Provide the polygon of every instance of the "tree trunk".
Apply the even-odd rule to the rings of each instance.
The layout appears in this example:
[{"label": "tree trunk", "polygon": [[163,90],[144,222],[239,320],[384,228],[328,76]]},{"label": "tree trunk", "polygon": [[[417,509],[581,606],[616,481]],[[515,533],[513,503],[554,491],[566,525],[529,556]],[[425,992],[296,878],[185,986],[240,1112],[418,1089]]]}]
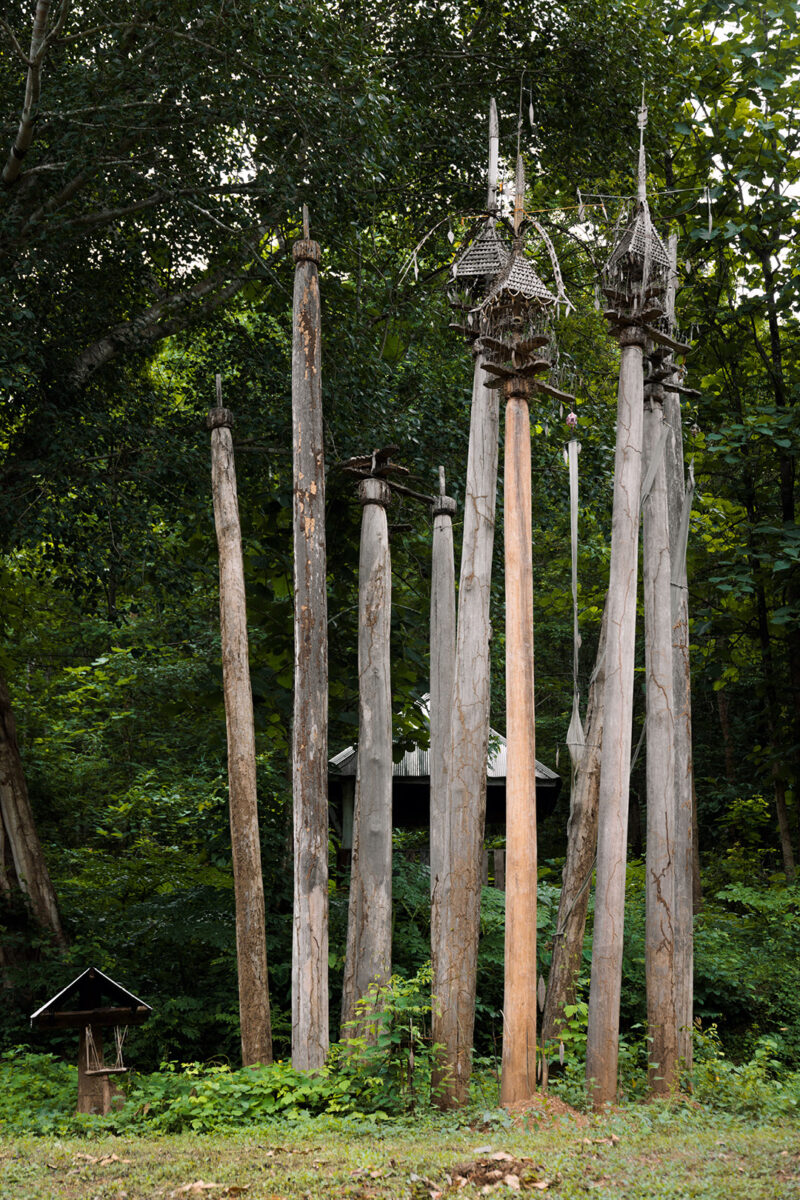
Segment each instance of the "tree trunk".
[{"label": "tree trunk", "polygon": [[9,692],[5,678],[0,673],[0,892],[9,896],[18,888],[24,895],[36,922],[60,948],[65,949],[67,942],[62,928],[55,894],[36,830],[25,779]]},{"label": "tree trunk", "polygon": [[390,659],[391,570],[386,509],[391,495],[386,482],[370,477],[359,484],[359,494],[363,509],[359,571],[359,733],[347,942],[341,1019],[345,1036],[371,1032],[366,1025],[360,1030],[345,1027],[358,1019],[357,1005],[373,984],[386,982],[391,973],[392,841],[392,741]]},{"label": "tree trunk", "polygon": [[436,964],[433,982],[433,1041],[444,1048],[433,1080],[439,1091],[436,1102],[447,1109],[468,1102],[475,1004],[480,913],[480,874],[485,812],[490,700],[490,599],[498,456],[499,403],[496,393],[486,387],[480,354],[475,361],[459,590],[456,658],[448,744],[447,801],[450,852],[442,887],[442,954]]},{"label": "tree trunk", "polygon": [[649,493],[644,499],[642,523],[646,685],[646,767],[647,801],[645,970],[646,978],[649,1047],[648,1071],[650,1091],[655,1095],[669,1095],[678,1085],[679,1067],[676,961],[676,816],[674,766],[674,712],[670,538],[664,448],[661,438],[663,424],[662,393],[659,387],[651,387],[644,406],[644,458],[647,469],[658,460]]},{"label": "tree trunk", "polygon": [[505,445],[504,521],[505,541],[507,758],[506,804],[506,888],[501,1105],[529,1099],[536,1090],[537,960],[537,860],[534,679],[534,658],[530,420],[525,385],[513,379],[507,386]]},{"label": "tree trunk", "polygon": [[292,1065],[299,1070],[323,1068],[329,1047],[328,970],[328,813],[327,774],[328,672],[324,456],[321,381],[321,341],[318,266],[320,254],[318,243],[305,239],[294,245],[295,270],[292,373],[294,572],[294,703],[292,741],[294,844],[294,891],[292,961]]},{"label": "tree trunk", "polygon": [[256,763],[252,698],[249,667],[245,588],[232,436],[233,414],[220,406],[209,413],[208,423],[211,433],[212,489],[219,555],[222,670],[226,714],[230,818],[236,917],[236,933],[242,1058],[243,1066],[272,1062],[272,1049],[265,932],[265,912],[257,806]]},{"label": "tree trunk", "polygon": [[431,962],[435,965],[441,952],[441,887],[449,854],[447,840],[448,833],[446,785],[446,745],[450,726],[456,638],[454,555],[452,520],[456,503],[444,494],[444,475],[441,467],[441,495],[434,501],[430,627],[430,874],[431,896]]},{"label": "tree trunk", "polygon": [[604,735],[598,810],[599,815],[595,912],[588,1024],[586,1074],[588,1091],[595,1108],[610,1104],[616,1099],[624,912],[634,670],[643,404],[642,354],[644,335],[636,328],[624,328],[620,335],[621,352],[616,439],[610,576],[609,580]]},{"label": "tree trunk", "polygon": [[587,704],[585,745],[575,776],[570,802],[567,848],[553,946],[553,951],[542,1022],[542,1041],[545,1045],[559,1037],[564,1026],[564,1008],[574,1003],[581,966],[586,921],[597,842],[597,818],[604,717],[604,701],[607,613],[607,602],[603,616],[594,672],[590,683]]}]

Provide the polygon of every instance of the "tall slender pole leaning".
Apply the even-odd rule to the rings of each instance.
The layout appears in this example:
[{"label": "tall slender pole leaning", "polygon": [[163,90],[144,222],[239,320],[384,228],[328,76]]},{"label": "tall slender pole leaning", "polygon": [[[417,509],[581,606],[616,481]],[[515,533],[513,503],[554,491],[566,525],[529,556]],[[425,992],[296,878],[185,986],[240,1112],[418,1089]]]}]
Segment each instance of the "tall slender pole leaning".
[{"label": "tall slender pole leaning", "polygon": [[[439,1106],[449,1108],[468,1102],[475,1005],[480,914],[481,858],[485,812],[490,700],[490,603],[498,457],[499,409],[497,397],[485,382],[482,347],[474,332],[468,335],[473,342],[474,364],[456,640],[456,654],[447,755],[446,809],[449,832],[449,854],[441,887],[440,945],[434,960],[432,1033],[434,1042],[444,1048],[434,1078]],[[475,246],[483,240],[487,263],[473,276],[483,282],[503,266],[506,254],[490,217]],[[494,100],[490,112],[489,161],[489,212],[494,213],[497,189],[498,127]]]},{"label": "tall slender pole leaning", "polygon": [[227,730],[229,799],[236,919],[236,936],[242,1056],[243,1066],[272,1062],[272,1050],[265,933],[265,912],[257,806],[256,763],[252,697],[249,669],[245,587],[232,436],[233,414],[221,405],[221,380],[217,375],[217,406],[208,413],[207,424],[211,432],[212,490],[219,555],[222,668]]},{"label": "tall slender pole leaning", "polygon": [[[686,558],[688,520],[693,494],[693,480],[691,470],[688,488],[685,484],[680,392],[674,364],[670,362],[671,370],[664,383],[663,418],[671,429],[665,448],[667,469],[672,595],[672,625],[674,724],[675,838],[676,877],[675,892],[675,953],[677,986],[679,1058],[685,1069],[690,1069],[692,1062],[693,990],[693,872],[695,848],[693,842],[693,782],[688,588]],[[672,275],[666,301],[668,323],[674,323],[677,270],[677,234],[669,237],[668,248]]]},{"label": "tall slender pole leaning", "polygon": [[[374,477],[361,480],[358,493],[363,509],[359,571],[359,626],[358,649],[359,687],[359,733],[353,831],[353,846],[346,957],[342,1006],[342,1026],[358,1019],[357,1005],[372,985],[386,982],[391,972],[392,841],[392,742],[390,665],[391,569],[386,511],[391,493],[386,481]],[[360,1031],[370,1034],[368,1026]]]},{"label": "tall slender pole leaning", "polygon": [[618,339],[621,351],[617,417],[606,659],[605,712],[600,790],[595,911],[587,1040],[586,1078],[588,1092],[595,1108],[613,1103],[616,1098],[624,915],[636,611],[643,410],[643,355],[648,319],[664,314],[654,297],[665,282],[669,264],[666,251],[652,226],[646,195],[646,172],[643,133],[647,118],[644,104],[640,113],[640,136],[638,197],[635,218],[613,250],[604,270],[603,290],[611,305],[606,311],[611,334]]},{"label": "tall slender pole leaning", "polygon": [[431,894],[431,953],[433,962],[441,944],[439,928],[441,915],[441,884],[449,854],[447,842],[448,828],[446,802],[446,743],[449,732],[455,660],[456,626],[454,553],[452,522],[456,507],[454,500],[445,495],[444,467],[440,467],[440,488],[433,504],[433,530],[430,629],[430,872]]},{"label": "tall slender pole leaning", "polygon": [[675,953],[676,922],[675,885],[676,876],[673,673],[670,544],[664,447],[663,398],[663,347],[656,347],[651,360],[651,375],[645,384],[643,446],[646,475],[642,510],[646,693],[646,785],[647,807],[645,963],[647,1002],[649,1085],[654,1095],[668,1095],[677,1087],[679,1070]]},{"label": "tall slender pole leaning", "polygon": [[328,972],[328,820],[327,771],[328,671],[324,457],[321,382],[321,333],[318,270],[320,247],[308,237],[307,215],[304,208],[304,237],[292,247],[295,264],[292,367],[294,610],[294,706],[292,740],[294,843],[294,892],[292,962],[292,1064],[297,1069],[319,1069],[324,1065],[329,1046]]}]

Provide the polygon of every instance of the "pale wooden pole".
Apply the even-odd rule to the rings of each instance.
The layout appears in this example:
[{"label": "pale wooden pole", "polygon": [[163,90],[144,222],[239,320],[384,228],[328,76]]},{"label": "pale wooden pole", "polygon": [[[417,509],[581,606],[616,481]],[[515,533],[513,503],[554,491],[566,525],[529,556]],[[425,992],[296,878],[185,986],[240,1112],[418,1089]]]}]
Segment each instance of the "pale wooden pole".
[{"label": "pale wooden pole", "polygon": [[585,745],[575,775],[570,801],[570,813],[567,830],[567,846],[546,997],[542,1018],[541,1040],[544,1045],[560,1035],[565,1024],[564,1007],[574,1002],[582,958],[585,929],[597,843],[597,819],[604,718],[607,606],[604,611],[595,665],[587,700]]},{"label": "pale wooden pole", "polygon": [[[386,509],[390,499],[389,485],[380,478],[366,478],[359,483],[359,496],[363,509],[359,571],[359,732],[347,941],[342,1007],[342,1027],[357,1019],[357,1005],[373,984],[386,982],[391,972],[392,842],[392,744],[390,658],[391,571]],[[355,1031],[344,1028],[345,1037]]]},{"label": "pale wooden pole", "polygon": [[294,835],[294,887],[292,977],[292,1065],[298,1069],[319,1069],[324,1065],[329,1047],[328,969],[328,811],[327,778],[328,668],[324,459],[321,378],[321,332],[318,269],[321,248],[309,238],[307,213],[304,207],[304,238],[292,247],[295,264],[292,371],[294,601],[294,706],[292,740]]},{"label": "pale wooden pole", "polygon": [[229,797],[236,919],[236,935],[242,1056],[243,1066],[272,1062],[272,1050],[265,933],[265,912],[257,805],[256,762],[252,696],[249,669],[245,587],[232,435],[233,414],[221,405],[221,380],[217,375],[217,407],[209,412],[207,422],[211,435],[212,489],[219,557],[222,668],[227,730]]},{"label": "pale wooden pole", "polygon": [[433,525],[430,624],[430,872],[431,898],[431,956],[434,963],[440,947],[441,885],[449,852],[446,839],[448,832],[445,768],[446,760],[446,743],[450,726],[456,638],[456,611],[453,531],[452,522],[456,507],[454,500],[445,494],[444,467],[439,467],[440,487],[433,504]]},{"label": "pale wooden pole", "polygon": [[619,333],[621,352],[617,418],[609,589],[602,761],[598,806],[598,846],[586,1068],[587,1085],[595,1108],[615,1102],[616,1097],[627,842],[638,560],[639,497],[641,477],[643,384],[642,365],[644,333],[636,327],[622,327]]},{"label": "pale wooden pole", "polygon": [[[645,968],[647,998],[649,1086],[654,1095],[668,1095],[677,1087],[679,1072],[675,963],[675,877],[676,873],[673,673],[670,546],[663,430],[663,389],[655,381],[645,388],[643,441],[645,470],[651,485],[643,499],[642,520],[646,690],[646,790],[647,802]],[[661,361],[660,355],[653,363],[657,367]]]},{"label": "pale wooden pole", "polygon": [[500,1100],[503,1105],[530,1098],[536,1088],[537,967],[536,963],[537,869],[532,544],[530,416],[528,402],[530,382],[515,376],[506,382],[504,511],[506,623],[506,725],[507,749],[506,812],[506,890],[502,1068]]},{"label": "pale wooden pole", "polygon": [[638,564],[638,544],[643,424],[643,350],[647,336],[662,345],[671,339],[648,323],[665,314],[660,301],[669,273],[668,253],[652,225],[647,200],[644,132],[648,114],[643,101],[639,116],[640,134],[637,207],[634,219],[617,243],[603,271],[603,291],[612,304],[605,314],[620,345],[620,359],[607,626],[604,736],[598,810],[598,840],[594,927],[587,1038],[586,1077],[588,1094],[595,1108],[608,1106],[616,1100],[625,897]]},{"label": "pale wooden pole", "polygon": [[[486,386],[482,347],[476,341],[465,498],[456,641],[456,656],[447,757],[447,803],[450,851],[442,888],[441,950],[434,965],[432,1034],[434,1042],[444,1048],[434,1076],[438,1104],[446,1109],[468,1102],[474,1022],[480,918],[481,860],[485,814],[490,703],[490,604],[498,461],[499,409],[497,394]],[[497,187],[497,115],[493,100],[490,113],[490,171],[488,191],[490,213],[495,208]]]},{"label": "pale wooden pole", "polygon": [[[695,839],[691,705],[691,681],[689,647],[689,612],[684,520],[688,521],[692,487],[687,488],[685,481],[680,393],[674,389],[677,380],[674,366],[664,385],[663,417],[671,429],[665,445],[672,586],[672,626],[675,780],[675,961],[677,996],[678,1052],[683,1067],[690,1071],[692,1063],[694,866],[697,852]],[[672,275],[666,298],[667,317],[674,322],[677,273],[677,234],[671,234],[668,245]]]}]

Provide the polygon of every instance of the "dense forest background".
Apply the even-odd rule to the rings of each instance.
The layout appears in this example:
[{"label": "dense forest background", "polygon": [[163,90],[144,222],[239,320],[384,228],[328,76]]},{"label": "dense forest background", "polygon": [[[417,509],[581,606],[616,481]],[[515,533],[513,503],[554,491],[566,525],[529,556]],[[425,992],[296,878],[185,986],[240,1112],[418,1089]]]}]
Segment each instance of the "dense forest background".
[{"label": "dense forest background", "polygon": [[[237,1056],[238,1018],[215,546],[205,419],[219,371],[233,413],[246,563],[274,1036],[278,1054],[288,1051],[291,888],[289,744],[292,686],[290,379],[292,248],[305,202],[321,245],[328,512],[331,754],[356,738],[356,603],[359,512],[353,485],[336,463],[393,444],[418,490],[433,492],[440,462],[456,499],[463,497],[471,379],[468,353],[447,327],[446,269],[484,203],[486,111],[496,95],[506,163],[520,144],[529,168],[528,206],[552,233],[575,311],[558,321],[562,362],[574,372],[581,447],[580,583],[583,695],[592,669],[608,566],[617,360],[594,294],[606,238],[634,184],[637,106],[646,83],[650,184],[657,227],[678,232],[683,278],[678,323],[694,332],[683,426],[698,485],[689,538],[695,780],[703,901],[696,918],[696,1014],[742,1056],[768,1031],[786,1062],[800,1066],[800,901],[793,864],[800,851],[800,539],[795,518],[798,438],[798,2],[612,0],[358,4],[121,1],[114,7],[62,1],[63,26],[44,53],[32,143],[0,206],[0,696],[7,738],[10,711],[69,946],[59,951],[36,929],[22,896],[9,885],[1,846],[2,1046],[33,1041],[25,1016],[88,964],[97,965],[154,1005],[154,1019],[131,1035],[135,1063]],[[566,414],[545,403],[537,407],[533,447],[537,757],[566,776],[558,811],[541,826],[541,961],[546,970],[565,842],[570,773],[564,744],[572,698]],[[394,582],[392,670],[397,753],[421,732],[415,701],[427,690],[430,518],[414,501],[394,499],[390,514]],[[634,769],[623,1022],[629,1032],[643,1020],[643,754]],[[395,963],[410,974],[428,957],[428,877],[398,849],[395,868]],[[3,162],[15,136],[25,93],[31,5],[10,0],[0,30]],[[500,1036],[502,901],[487,892],[479,985],[478,1048],[489,1053]],[[492,724],[504,730],[502,537],[496,539]],[[332,1013],[336,1013],[343,961],[347,880],[332,878]],[[69,1036],[40,1045],[75,1055]]]}]

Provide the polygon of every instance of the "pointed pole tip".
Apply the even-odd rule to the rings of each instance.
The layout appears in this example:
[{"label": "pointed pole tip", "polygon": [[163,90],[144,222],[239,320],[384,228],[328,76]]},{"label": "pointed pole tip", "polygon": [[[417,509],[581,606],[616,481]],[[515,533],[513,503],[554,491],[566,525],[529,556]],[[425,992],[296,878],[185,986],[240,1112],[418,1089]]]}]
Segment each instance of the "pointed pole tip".
[{"label": "pointed pole tip", "polygon": [[215,374],[216,399],[218,407],[222,407],[222,377],[220,373]]},{"label": "pointed pole tip", "polygon": [[495,98],[491,97],[490,102],[489,125],[489,134],[490,138],[499,138],[499,125]]},{"label": "pointed pole tip", "polygon": [[310,239],[310,235],[309,214],[307,205],[304,203],[302,207],[303,236],[306,241]]}]

